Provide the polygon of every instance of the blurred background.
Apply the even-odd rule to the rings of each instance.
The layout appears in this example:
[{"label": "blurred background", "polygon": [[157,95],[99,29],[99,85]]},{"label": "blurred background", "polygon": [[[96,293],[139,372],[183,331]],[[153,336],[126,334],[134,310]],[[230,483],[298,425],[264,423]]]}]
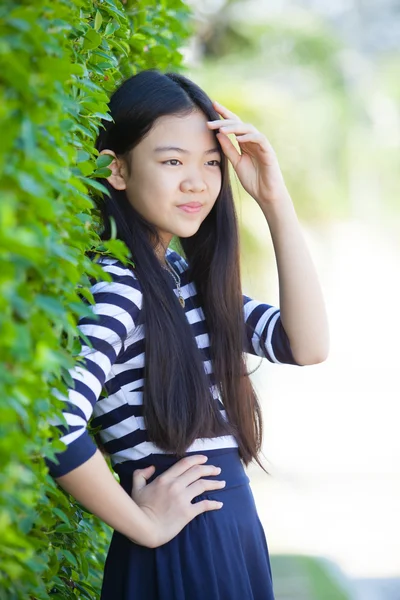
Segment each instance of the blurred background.
[{"label": "blurred background", "polygon": [[[214,98],[265,133],[275,149],[323,287],[331,328],[331,353],[326,363],[301,368],[272,364],[252,356],[247,362],[264,409],[265,425],[264,455],[269,477],[256,466],[249,469],[254,495],[270,548],[277,600],[400,600],[400,400],[399,369],[400,311],[400,152],[400,4],[398,0],[308,0],[298,1],[234,0],[191,1],[195,17],[195,34],[185,51],[186,72]],[[268,226],[257,204],[232,176],[241,228],[243,286],[246,293],[256,299],[279,305],[277,273]]]}]

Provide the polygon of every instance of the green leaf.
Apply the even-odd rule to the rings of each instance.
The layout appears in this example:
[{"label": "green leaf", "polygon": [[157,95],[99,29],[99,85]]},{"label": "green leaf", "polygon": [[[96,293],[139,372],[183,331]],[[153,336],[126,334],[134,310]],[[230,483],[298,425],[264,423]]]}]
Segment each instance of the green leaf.
[{"label": "green leaf", "polygon": [[17,174],[17,178],[19,182],[22,189],[28,193],[34,196],[40,197],[45,195],[45,188],[31,175],[27,173],[21,172]]},{"label": "green leaf", "polygon": [[93,29],[89,28],[85,36],[83,47],[85,49],[91,49],[96,48],[101,44],[102,38],[100,34],[96,31]]},{"label": "green leaf", "polygon": [[76,528],[68,525],[64,523],[63,523],[56,526],[55,531],[58,533],[72,533],[76,531]]},{"label": "green leaf", "polygon": [[19,30],[24,32],[28,32],[31,28],[31,24],[25,20],[17,18],[10,18],[10,16],[7,20],[7,24]]},{"label": "green leaf", "polygon": [[107,36],[111,35],[117,30],[120,28],[120,25],[116,23],[108,23],[105,30],[105,36]]},{"label": "green leaf", "polygon": [[72,565],[73,567],[78,568],[78,564],[76,559],[75,556],[68,550],[63,548],[58,550],[59,554],[60,555],[64,556],[68,563]]},{"label": "green leaf", "polygon": [[88,562],[83,554],[80,558],[80,562],[82,573],[86,580],[88,577],[89,569]]},{"label": "green leaf", "polygon": [[103,20],[101,13],[98,11],[96,12],[94,28],[98,32],[100,28]]},{"label": "green leaf", "polygon": [[87,152],[81,150],[77,152],[77,163],[84,162],[88,161],[91,157],[91,155]]},{"label": "green leaf", "polygon": [[92,188],[97,191],[104,193],[109,196],[110,196],[110,194],[107,188],[106,188],[101,184],[96,181],[91,179],[87,177],[79,177],[87,186]]},{"label": "green leaf", "polygon": [[114,158],[113,156],[106,154],[101,154],[96,160],[96,165],[100,170],[100,168],[107,167],[113,162]]},{"label": "green leaf", "polygon": [[27,535],[31,530],[37,517],[38,516],[36,511],[34,511],[29,514],[20,520],[18,524],[19,528],[24,535]]},{"label": "green leaf", "polygon": [[67,516],[62,510],[58,508],[54,508],[53,511],[53,513],[57,515],[60,519],[64,521],[64,523],[70,527],[71,527],[71,525],[70,521]]},{"label": "green leaf", "polygon": [[97,178],[107,178],[112,175],[112,171],[110,169],[106,168],[102,168],[93,172],[93,176]]},{"label": "green leaf", "polygon": [[84,161],[80,163],[79,163],[76,169],[73,170],[74,174],[78,175],[81,174],[87,177],[88,176],[92,174],[95,168],[94,162],[90,161]]},{"label": "green leaf", "polygon": [[58,317],[65,317],[65,310],[62,304],[56,298],[39,294],[36,297],[36,305],[43,309],[46,313]]},{"label": "green leaf", "polygon": [[[80,582],[74,582],[74,587],[78,590],[80,591],[81,595],[80,597],[86,598],[89,600],[93,600],[93,594],[88,591],[85,588]],[[92,588],[93,592],[96,593],[96,590]]]}]

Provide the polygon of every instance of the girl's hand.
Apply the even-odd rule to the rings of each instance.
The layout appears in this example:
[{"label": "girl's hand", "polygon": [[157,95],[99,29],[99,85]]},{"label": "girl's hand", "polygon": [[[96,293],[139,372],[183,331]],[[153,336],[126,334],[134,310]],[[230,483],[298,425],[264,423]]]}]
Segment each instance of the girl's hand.
[{"label": "girl's hand", "polygon": [[[230,161],[244,189],[261,205],[276,202],[284,195],[288,196],[288,194],[275,152],[266,137],[251,124],[243,123],[238,116],[217,102],[213,102],[213,106],[225,120],[207,121],[208,127],[213,130],[219,129],[219,133],[216,134],[224,153]],[[227,135],[234,134],[239,145],[241,153],[239,153]]]},{"label": "girl's hand", "polygon": [[225,485],[225,481],[207,480],[201,479],[201,477],[218,475],[221,469],[212,465],[203,465],[209,457],[202,455],[191,455],[183,458],[149,484],[145,483],[153,475],[155,470],[154,466],[134,471],[133,476],[132,498],[141,509],[145,518],[149,519],[149,529],[152,541],[143,545],[155,548],[169,541],[174,537],[196,516],[206,511],[215,510],[222,508],[222,503],[215,501],[205,500],[192,504],[193,498],[207,491],[222,489]]}]

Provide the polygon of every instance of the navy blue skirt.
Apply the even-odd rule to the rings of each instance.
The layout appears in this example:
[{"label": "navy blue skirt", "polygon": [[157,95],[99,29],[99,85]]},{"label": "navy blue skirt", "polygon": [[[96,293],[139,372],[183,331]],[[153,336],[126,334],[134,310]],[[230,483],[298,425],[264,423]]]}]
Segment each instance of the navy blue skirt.
[{"label": "navy blue skirt", "polygon": [[[136,544],[118,532],[114,531],[105,564],[101,600],[274,600],[270,562],[266,538],[257,513],[251,487],[236,448],[200,452],[210,457],[206,463],[221,467],[221,474],[208,479],[223,479],[227,482],[224,489],[207,492],[195,498],[193,502],[210,499],[223,501],[222,509],[203,513],[193,519],[177,536],[167,543],[156,548],[149,548]],[[154,478],[171,466],[177,459],[170,455],[152,455],[144,461],[125,463],[118,469],[121,484],[127,492],[131,494],[133,470],[154,464],[157,468]]]}]

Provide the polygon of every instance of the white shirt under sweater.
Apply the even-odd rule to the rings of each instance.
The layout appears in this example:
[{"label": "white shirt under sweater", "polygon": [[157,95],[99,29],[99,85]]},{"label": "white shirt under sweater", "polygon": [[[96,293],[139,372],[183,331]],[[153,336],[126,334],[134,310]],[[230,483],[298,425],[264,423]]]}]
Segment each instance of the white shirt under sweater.
[{"label": "white shirt under sweater", "polygon": [[[141,287],[133,270],[116,259],[101,257],[100,262],[103,269],[112,275],[113,282],[100,281],[90,288],[96,303],[89,308],[100,317],[98,321],[86,317],[79,320],[78,327],[92,343],[93,349],[82,343],[81,356],[85,358],[85,368],[77,366],[69,370],[75,385],[75,389],[69,388],[68,397],[61,396],[55,389],[55,394],[65,401],[64,416],[68,424],[68,430],[58,422],[52,421],[63,433],[61,439],[67,446],[66,450],[57,454],[60,465],[45,459],[52,477],[62,476],[85,462],[95,453],[97,446],[88,432],[87,427],[90,418],[92,427],[101,427],[99,435],[105,449],[110,455],[112,466],[128,461],[143,459],[151,454],[164,454],[162,450],[149,441],[143,418],[144,354],[144,339],[143,326],[136,326],[142,305]],[[263,351],[258,336],[249,333],[244,351],[265,358],[274,363],[297,364],[293,357],[288,339],[281,322],[279,309],[243,295],[244,320],[262,337],[267,353]],[[166,255],[181,278],[181,292],[185,300],[185,314],[190,324],[198,346],[203,352],[205,357],[204,364],[213,394],[223,412],[223,407],[217,390],[213,383],[213,370],[209,355],[209,340],[203,311],[198,302],[195,284],[187,279],[187,261],[177,253],[168,248]],[[235,438],[229,435],[214,438],[198,439],[188,449],[188,453],[223,448],[238,447]],[[108,395],[102,393],[103,385]]]}]

